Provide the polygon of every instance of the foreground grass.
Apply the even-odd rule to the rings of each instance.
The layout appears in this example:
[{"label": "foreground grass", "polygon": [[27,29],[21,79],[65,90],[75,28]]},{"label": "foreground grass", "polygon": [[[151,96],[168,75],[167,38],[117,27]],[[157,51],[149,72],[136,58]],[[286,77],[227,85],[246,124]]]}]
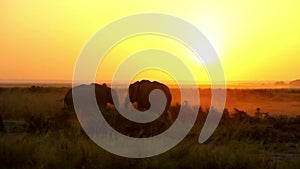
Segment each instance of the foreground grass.
[{"label": "foreground grass", "polygon": [[[289,119],[285,128],[276,128],[277,123],[270,123],[263,119],[254,122],[249,120],[237,121],[234,119],[223,121],[214,134],[206,143],[200,145],[197,141],[202,123],[200,118],[205,118],[204,115],[199,117],[195,126],[184,140],[170,151],[155,157],[140,159],[133,159],[120,157],[109,153],[99,147],[88,138],[81,129],[75,118],[68,118],[61,127],[56,124],[52,124],[47,131],[36,133],[20,132],[18,130],[0,134],[0,168],[39,168],[43,169],[58,168],[87,168],[91,169],[108,168],[173,168],[207,169],[211,168],[216,169],[223,168],[234,169],[238,168],[243,169],[287,168],[292,169],[298,169],[300,164],[299,132],[299,125],[295,128],[291,128],[296,119]],[[278,117],[276,121],[283,120]]]},{"label": "foreground grass", "polygon": [[244,140],[240,141],[233,139],[226,141],[226,143],[220,143],[213,141],[203,144],[199,144],[192,140],[185,140],[177,146],[169,151],[161,155],[149,158],[141,159],[130,159],[112,155],[99,147],[86,137],[80,134],[68,133],[65,131],[51,131],[46,134],[37,136],[23,133],[17,134],[9,134],[1,135],[0,142],[0,167],[3,168],[88,168],[140,168],[189,168],[233,168],[249,169],[256,168],[298,168],[300,164],[299,155],[292,158],[287,158],[281,159],[274,156],[276,149],[266,146],[265,144],[256,142],[252,140],[246,141]]}]

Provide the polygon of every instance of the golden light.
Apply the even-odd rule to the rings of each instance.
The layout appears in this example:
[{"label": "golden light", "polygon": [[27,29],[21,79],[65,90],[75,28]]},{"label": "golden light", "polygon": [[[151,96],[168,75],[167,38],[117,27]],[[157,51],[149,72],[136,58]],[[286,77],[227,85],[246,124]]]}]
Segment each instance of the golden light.
[{"label": "golden light", "polygon": [[281,1],[244,1],[232,0],[219,2],[213,1],[197,1],[193,0],[179,1],[166,0],[162,1],[123,1],[119,0],[107,1],[42,1],[30,0],[28,1],[0,1],[0,8],[0,43],[1,47],[0,54],[0,80],[5,81],[14,79],[21,80],[27,79],[38,80],[71,80],[76,59],[87,40],[98,30],[117,19],[133,14],[149,12],[162,13],[176,16],[189,22],[198,28],[208,39],[217,51],[223,65],[227,79],[231,81],[242,80],[292,80],[300,77],[299,65],[300,59],[299,55],[300,37],[300,1],[293,0]]}]

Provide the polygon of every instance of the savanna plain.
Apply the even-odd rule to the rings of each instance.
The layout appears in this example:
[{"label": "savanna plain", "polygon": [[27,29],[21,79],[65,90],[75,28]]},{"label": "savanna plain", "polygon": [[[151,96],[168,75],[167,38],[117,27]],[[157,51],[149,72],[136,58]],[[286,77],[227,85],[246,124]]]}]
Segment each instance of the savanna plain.
[{"label": "savanna plain", "polygon": [[[137,168],[144,168],[153,169],[157,168],[202,169],[277,169],[285,168],[294,169],[300,169],[300,89],[227,89],[227,99],[220,124],[212,136],[205,143],[199,144],[198,140],[199,134],[207,116],[211,98],[210,89],[200,89],[200,106],[195,124],[183,141],[169,151],[157,156],[139,159],[126,158],[114,155],[97,146],[83,131],[74,112],[64,108],[64,97],[70,87],[52,87],[29,86],[25,87],[0,87],[0,113],[2,120],[0,118],[0,168],[37,169],[70,168],[87,169],[114,168],[118,169]],[[104,113],[108,122],[120,132],[126,135],[138,137],[148,137],[163,132],[162,130],[173,123],[180,108],[180,98],[178,89],[172,88],[172,105],[169,111],[170,115],[162,121],[145,129],[136,127],[121,125],[123,121],[118,120],[119,114],[115,109],[105,109]],[[194,103],[186,103],[192,107]]]}]

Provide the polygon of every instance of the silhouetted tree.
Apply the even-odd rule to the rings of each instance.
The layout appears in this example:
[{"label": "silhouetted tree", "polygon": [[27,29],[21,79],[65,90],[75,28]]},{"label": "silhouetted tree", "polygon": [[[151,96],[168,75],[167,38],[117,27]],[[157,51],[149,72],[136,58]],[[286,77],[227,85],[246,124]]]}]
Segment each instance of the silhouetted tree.
[{"label": "silhouetted tree", "polygon": [[256,108],[255,117],[258,118],[262,118],[262,114],[263,115],[261,111],[260,112],[260,108]]},{"label": "silhouetted tree", "polygon": [[29,91],[33,92],[37,92],[41,90],[39,89],[43,89],[39,86],[32,85],[29,89]]}]

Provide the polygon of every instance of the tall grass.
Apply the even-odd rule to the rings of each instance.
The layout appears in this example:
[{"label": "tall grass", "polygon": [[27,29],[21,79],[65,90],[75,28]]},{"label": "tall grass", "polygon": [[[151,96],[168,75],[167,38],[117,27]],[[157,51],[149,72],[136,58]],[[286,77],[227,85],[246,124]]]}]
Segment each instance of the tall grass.
[{"label": "tall grass", "polygon": [[27,117],[33,115],[43,114],[45,116],[51,116],[60,110],[63,106],[63,100],[64,96],[68,89],[69,88],[52,88],[32,87],[30,88],[2,88],[0,95],[0,109],[2,117],[7,120],[9,119],[16,120],[22,120]]},{"label": "tall grass", "polygon": [[299,157],[292,159],[277,160],[270,152],[264,152],[263,145],[250,142],[232,140],[224,144],[207,143],[201,145],[188,142],[183,142],[168,152],[158,156],[142,159],[129,159],[113,155],[100,148],[88,139],[83,137],[76,137],[72,138],[60,132],[50,132],[45,135],[39,136],[26,135],[22,134],[13,136],[5,135],[0,138],[0,167],[3,168],[76,168],[151,168],[191,168],[206,169],[214,168],[219,169],[230,168],[234,169],[239,168],[243,169],[262,168],[298,168],[299,164]]},{"label": "tall grass", "polygon": [[[186,138],[176,146],[167,152],[157,156],[143,159],[131,159],[113,155],[99,147],[86,136],[79,123],[74,112],[63,109],[63,97],[68,88],[38,88],[13,88],[0,90],[0,109],[6,129],[6,133],[0,133],[0,168],[43,169],[58,168],[67,169],[76,168],[81,169],[86,168],[90,169],[113,168],[143,168],[154,169],[158,168],[171,169],[253,169],[264,169],[268,168],[277,169],[285,168],[294,169],[298,169],[300,165],[300,149],[299,145],[300,135],[300,116],[294,117],[281,116],[271,117],[273,116],[258,117],[250,116],[246,112],[237,109],[233,112],[224,111],[223,117],[219,126],[210,139],[202,145],[197,142],[201,129],[207,115],[207,111],[200,108],[196,123]],[[122,126],[117,129],[125,134],[140,137],[148,136],[157,133],[162,127],[149,126],[152,127],[150,135],[145,129],[143,135],[136,135],[130,132],[139,132],[143,126],[134,130],[125,130]],[[121,121],[115,110],[107,110],[103,112],[112,126],[120,126]],[[170,108],[171,114],[174,118],[164,119],[172,124],[181,105],[175,105]],[[163,124],[159,120],[157,124]],[[133,124],[127,123],[129,127]]]}]

